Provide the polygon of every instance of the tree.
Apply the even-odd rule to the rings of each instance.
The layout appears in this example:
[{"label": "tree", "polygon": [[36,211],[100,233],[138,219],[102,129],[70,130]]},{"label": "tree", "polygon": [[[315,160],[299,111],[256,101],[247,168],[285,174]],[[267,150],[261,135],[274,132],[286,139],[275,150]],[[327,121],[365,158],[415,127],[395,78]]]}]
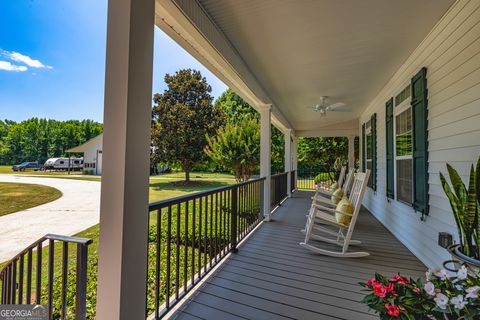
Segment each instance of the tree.
[{"label": "tree", "polygon": [[199,71],[188,69],[178,70],[174,75],[166,74],[165,79],[168,88],[161,94],[155,94],[153,99],[155,103],[152,114],[152,140],[155,153],[153,157],[155,162],[162,162],[180,165],[185,174],[185,181],[190,182],[190,172],[193,166],[205,157],[204,149],[207,144],[207,135],[213,135],[219,127],[223,126],[225,122],[225,117],[223,112],[212,105],[213,98],[210,94],[212,90],[206,80]]},{"label": "tree", "polygon": [[[216,106],[224,111],[230,123],[238,124],[246,118],[251,119],[255,119],[259,122],[260,117],[258,112],[233,91],[229,87],[215,102],[215,106]],[[271,169],[272,173],[283,172],[284,168],[284,134],[272,124],[271,129]]]},{"label": "tree", "polygon": [[48,158],[65,156],[68,149],[83,143],[101,133],[104,125],[90,120],[77,121],[79,120],[60,121],[45,119],[31,118],[18,123],[8,120],[0,121],[0,164],[12,164],[27,161],[37,161],[41,163],[45,162]]},{"label": "tree", "polygon": [[300,168],[317,168],[321,166],[323,172],[333,172],[339,171],[340,167],[347,161],[348,153],[348,139],[344,137],[317,137],[313,138],[309,137],[307,138],[299,138],[298,149],[298,160]]},{"label": "tree", "polygon": [[208,145],[205,149],[206,154],[217,164],[232,169],[236,178],[237,182],[247,181],[256,170],[258,166],[260,158],[260,137],[258,120],[248,117],[244,117],[236,123],[230,122],[216,132],[215,137],[207,136]]}]

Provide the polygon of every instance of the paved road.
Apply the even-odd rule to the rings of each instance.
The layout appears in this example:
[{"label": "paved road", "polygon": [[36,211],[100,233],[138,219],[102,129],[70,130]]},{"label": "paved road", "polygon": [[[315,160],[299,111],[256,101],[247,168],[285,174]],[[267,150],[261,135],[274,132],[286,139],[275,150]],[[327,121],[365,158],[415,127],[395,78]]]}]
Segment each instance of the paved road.
[{"label": "paved road", "polygon": [[100,197],[100,182],[91,181],[48,178],[24,177],[18,175],[0,174],[0,182],[10,182],[40,184],[56,188],[63,193],[62,197],[52,202],[32,208],[0,217],[0,262],[10,259],[23,249],[47,233],[66,235],[72,235],[98,223],[99,219]]}]

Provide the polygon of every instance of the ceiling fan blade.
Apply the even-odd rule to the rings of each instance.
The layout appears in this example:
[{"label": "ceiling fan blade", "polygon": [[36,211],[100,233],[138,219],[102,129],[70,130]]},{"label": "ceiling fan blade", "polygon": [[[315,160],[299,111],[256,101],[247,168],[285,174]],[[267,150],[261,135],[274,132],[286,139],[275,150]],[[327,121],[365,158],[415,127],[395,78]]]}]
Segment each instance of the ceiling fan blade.
[{"label": "ceiling fan blade", "polygon": [[336,109],[332,110],[328,110],[331,112],[350,112],[353,110],[349,109]]},{"label": "ceiling fan blade", "polygon": [[338,102],[340,103],[335,103],[328,106],[327,107],[328,110],[331,111],[332,111],[337,108],[345,106],[345,103]]}]

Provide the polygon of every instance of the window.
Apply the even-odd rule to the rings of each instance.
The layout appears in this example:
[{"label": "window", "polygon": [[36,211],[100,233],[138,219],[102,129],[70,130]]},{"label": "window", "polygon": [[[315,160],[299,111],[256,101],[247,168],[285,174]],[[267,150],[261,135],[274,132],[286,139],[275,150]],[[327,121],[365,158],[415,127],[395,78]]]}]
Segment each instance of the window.
[{"label": "window", "polygon": [[413,196],[412,157],[412,112],[411,107],[407,105],[408,107],[395,115],[395,152],[396,174],[396,182],[397,200],[410,204],[413,202]]},{"label": "window", "polygon": [[411,205],[415,211],[420,212],[422,216],[427,215],[429,210],[428,159],[428,92],[427,87],[426,68],[422,68],[398,94],[386,102],[385,124],[386,128],[386,197]]}]

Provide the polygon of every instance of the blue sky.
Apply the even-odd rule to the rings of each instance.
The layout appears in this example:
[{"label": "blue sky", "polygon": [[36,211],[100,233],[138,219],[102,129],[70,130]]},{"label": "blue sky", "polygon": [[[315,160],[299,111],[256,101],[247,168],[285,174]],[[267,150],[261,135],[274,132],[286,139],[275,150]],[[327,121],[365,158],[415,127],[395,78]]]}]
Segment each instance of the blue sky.
[{"label": "blue sky", "polygon": [[[32,117],[43,117],[61,120],[74,119],[91,119],[102,122],[103,116],[103,103],[106,31],[107,0],[1,0],[0,5],[0,119],[19,121]],[[163,80],[165,73],[172,73],[181,68],[192,68],[200,70],[212,87],[214,97],[218,97],[226,88],[224,84],[159,29],[155,27],[154,75],[153,82],[153,92],[163,92],[165,85]]]}]

